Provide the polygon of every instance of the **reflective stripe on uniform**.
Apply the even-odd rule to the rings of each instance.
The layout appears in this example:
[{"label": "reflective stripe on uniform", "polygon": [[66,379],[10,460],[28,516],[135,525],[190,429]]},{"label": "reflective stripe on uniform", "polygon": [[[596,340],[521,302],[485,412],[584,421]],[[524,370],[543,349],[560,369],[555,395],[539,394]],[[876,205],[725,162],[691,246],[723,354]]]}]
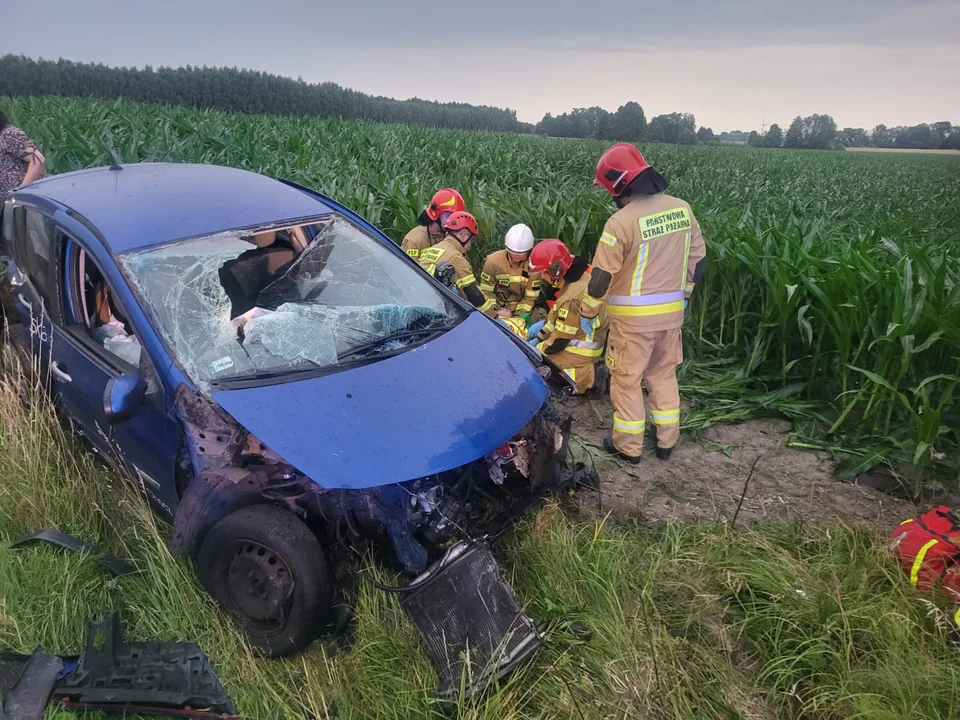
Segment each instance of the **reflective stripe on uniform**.
[{"label": "reflective stripe on uniform", "polygon": [[675,302],[661,305],[639,306],[609,306],[608,309],[609,314],[623,316],[650,316],[664,314],[681,311],[683,310],[683,300]]},{"label": "reflective stripe on uniform", "polygon": [[584,294],[581,300],[581,304],[586,306],[590,308],[599,308],[603,303],[605,301],[601,298],[595,298],[588,294]]},{"label": "reflective stripe on uniform", "polygon": [[680,290],[676,291],[637,296],[617,295],[611,295],[606,298],[607,306],[647,306],[663,304],[684,300],[684,291]]},{"label": "reflective stripe on uniform", "polygon": [[476,282],[475,276],[471,273],[461,278],[456,281],[456,287],[461,288]]},{"label": "reflective stripe on uniform", "polygon": [[684,288],[684,289],[686,293],[691,293],[693,292],[695,288],[695,284],[693,283],[685,283]]},{"label": "reflective stripe on uniform", "polygon": [[657,425],[669,425],[679,423],[680,412],[679,407],[675,409],[667,410],[651,410],[652,421]]},{"label": "reflective stripe on uniform", "polygon": [[544,331],[553,331],[555,328],[553,324],[549,322],[546,322],[543,328]]},{"label": "reflective stripe on uniform", "polygon": [[634,274],[631,292],[632,296],[640,296],[643,277],[647,263],[649,252],[649,245],[644,243],[638,251],[636,268]]},{"label": "reflective stripe on uniform", "polygon": [[556,322],[555,328],[557,331],[569,334],[576,334],[579,328],[572,326],[566,324],[561,322]]},{"label": "reflective stripe on uniform", "polygon": [[575,340],[571,340],[568,344],[565,350],[574,354],[587,357],[600,357],[603,353],[603,343]]},{"label": "reflective stripe on uniform", "polygon": [[572,381],[576,382],[576,368],[563,368],[563,372],[569,376]]},{"label": "reflective stripe on uniform", "polygon": [[492,299],[487,299],[482,306],[478,307],[481,312],[486,312],[490,309],[495,306],[495,301]]},{"label": "reflective stripe on uniform", "polygon": [[633,421],[624,420],[615,415],[614,416],[613,430],[627,434],[643,434],[645,431],[645,420]]},{"label": "reflective stripe on uniform", "polygon": [[522,276],[512,276],[508,274],[500,274],[496,275],[496,280],[508,280],[512,283],[520,283],[525,282],[526,278]]},{"label": "reflective stripe on uniform", "polygon": [[532,311],[532,305],[525,303],[518,303],[514,311],[518,314],[523,314]]},{"label": "reflective stripe on uniform", "polygon": [[691,233],[688,231],[685,235],[685,243],[681,277],[680,282],[681,286],[685,286],[686,282],[690,248],[691,244]]},{"label": "reflective stripe on uniform", "polygon": [[954,616],[954,621],[955,625],[960,626],[960,608],[958,608],[956,613]]},{"label": "reflective stripe on uniform", "polygon": [[670,313],[683,309],[684,291],[680,290],[671,292],[636,296],[608,296],[606,300],[608,313],[615,315],[646,316]]},{"label": "reflective stripe on uniform", "polygon": [[480,283],[480,287],[482,291],[487,292],[493,292],[495,288],[493,285],[486,284],[484,283]]},{"label": "reflective stripe on uniform", "polygon": [[527,298],[535,299],[539,297],[539,291],[537,290],[526,290],[524,295]]},{"label": "reflective stripe on uniform", "polygon": [[617,237],[608,232],[603,232],[600,238],[600,242],[602,242],[610,246],[615,246],[617,241]]},{"label": "reflective stripe on uniform", "polygon": [[918,582],[918,575],[928,550],[940,541],[936,539],[933,539],[924,544],[919,551],[916,556],[910,572],[910,580],[913,585],[916,586]]}]

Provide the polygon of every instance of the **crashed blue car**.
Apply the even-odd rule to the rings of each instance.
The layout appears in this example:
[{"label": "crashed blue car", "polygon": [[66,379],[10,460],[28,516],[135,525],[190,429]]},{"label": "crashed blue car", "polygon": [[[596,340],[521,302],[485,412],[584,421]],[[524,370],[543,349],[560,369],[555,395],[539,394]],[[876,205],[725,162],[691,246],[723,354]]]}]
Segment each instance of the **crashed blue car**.
[{"label": "crashed blue car", "polygon": [[45,179],[18,190],[1,209],[3,250],[20,325],[10,336],[48,376],[49,387],[63,416],[97,453],[132,476],[157,512],[172,524],[169,550],[193,558],[199,580],[225,609],[239,619],[252,644],[271,656],[301,649],[327,627],[337,588],[332,548],[343,542],[374,541],[410,577],[420,577],[457,539],[518,508],[520,485],[534,492],[560,483],[570,425],[547,400],[570,382],[541,355],[427,275],[382,233],[344,206],[305,187],[241,170],[207,165],[143,164],[85,170]]}]

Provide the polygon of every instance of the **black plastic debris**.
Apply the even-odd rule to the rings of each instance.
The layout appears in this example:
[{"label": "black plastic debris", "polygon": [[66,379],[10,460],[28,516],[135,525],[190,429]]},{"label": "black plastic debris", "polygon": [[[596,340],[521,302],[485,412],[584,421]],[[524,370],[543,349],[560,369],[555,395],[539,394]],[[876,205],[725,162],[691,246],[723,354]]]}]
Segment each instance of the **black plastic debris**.
[{"label": "black plastic debris", "polygon": [[149,641],[124,644],[118,615],[114,610],[103,622],[91,621],[86,647],[79,659],[76,669],[64,676],[53,691],[53,698],[65,707],[131,714],[162,715],[177,717],[234,718],[236,714],[235,706],[213,671],[207,658],[200,648],[195,644]]},{"label": "black plastic debris", "polygon": [[87,552],[101,565],[114,575],[119,576],[135,573],[137,569],[124,560],[113,555],[103,553],[94,545],[90,544],[75,536],[64,533],[56,529],[45,529],[11,542],[10,548],[16,548],[37,542],[46,542],[77,553]]},{"label": "black plastic debris", "polygon": [[543,643],[534,621],[522,611],[510,586],[504,581],[488,544],[465,541],[452,546],[443,558],[403,589],[400,603],[424,639],[440,681],[438,694],[441,699],[455,699],[462,692],[467,698],[483,690],[528,660]]},{"label": "black plastic debris", "polygon": [[63,662],[60,657],[36,651],[31,655],[0,653],[0,720],[42,720],[46,706],[58,677],[63,667]]}]

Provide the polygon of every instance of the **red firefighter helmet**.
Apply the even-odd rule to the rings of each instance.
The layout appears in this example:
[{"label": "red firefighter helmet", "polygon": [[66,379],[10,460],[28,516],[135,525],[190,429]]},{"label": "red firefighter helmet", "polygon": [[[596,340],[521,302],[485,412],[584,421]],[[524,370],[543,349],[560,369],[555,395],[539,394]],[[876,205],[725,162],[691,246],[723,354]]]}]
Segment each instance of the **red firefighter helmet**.
[{"label": "red firefighter helmet", "polygon": [[451,188],[445,188],[436,192],[425,209],[425,213],[428,218],[433,221],[438,221],[442,213],[453,213],[465,210],[465,204],[461,195],[455,190]]},{"label": "red firefighter helmet", "polygon": [[651,166],[647,163],[638,149],[630,143],[617,143],[606,150],[598,161],[594,184],[601,185],[614,197],[621,195],[624,190],[638,175]]},{"label": "red firefighter helmet", "polygon": [[478,225],[474,216],[463,210],[451,213],[443,223],[443,229],[451,233],[455,233],[464,228],[470,230],[473,235],[478,235]]},{"label": "red firefighter helmet", "polygon": [[553,239],[548,239],[540,242],[533,248],[529,260],[530,271],[545,272],[554,280],[562,279],[573,263],[574,257],[561,240]]}]

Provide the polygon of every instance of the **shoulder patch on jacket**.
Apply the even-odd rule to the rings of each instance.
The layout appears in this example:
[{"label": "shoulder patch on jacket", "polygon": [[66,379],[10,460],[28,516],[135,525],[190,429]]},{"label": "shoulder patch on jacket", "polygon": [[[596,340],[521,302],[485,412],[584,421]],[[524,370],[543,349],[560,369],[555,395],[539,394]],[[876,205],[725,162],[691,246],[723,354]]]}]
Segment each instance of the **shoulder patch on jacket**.
[{"label": "shoulder patch on jacket", "polygon": [[559,319],[566,319],[568,315],[568,310],[565,308],[559,308],[557,314]]}]

